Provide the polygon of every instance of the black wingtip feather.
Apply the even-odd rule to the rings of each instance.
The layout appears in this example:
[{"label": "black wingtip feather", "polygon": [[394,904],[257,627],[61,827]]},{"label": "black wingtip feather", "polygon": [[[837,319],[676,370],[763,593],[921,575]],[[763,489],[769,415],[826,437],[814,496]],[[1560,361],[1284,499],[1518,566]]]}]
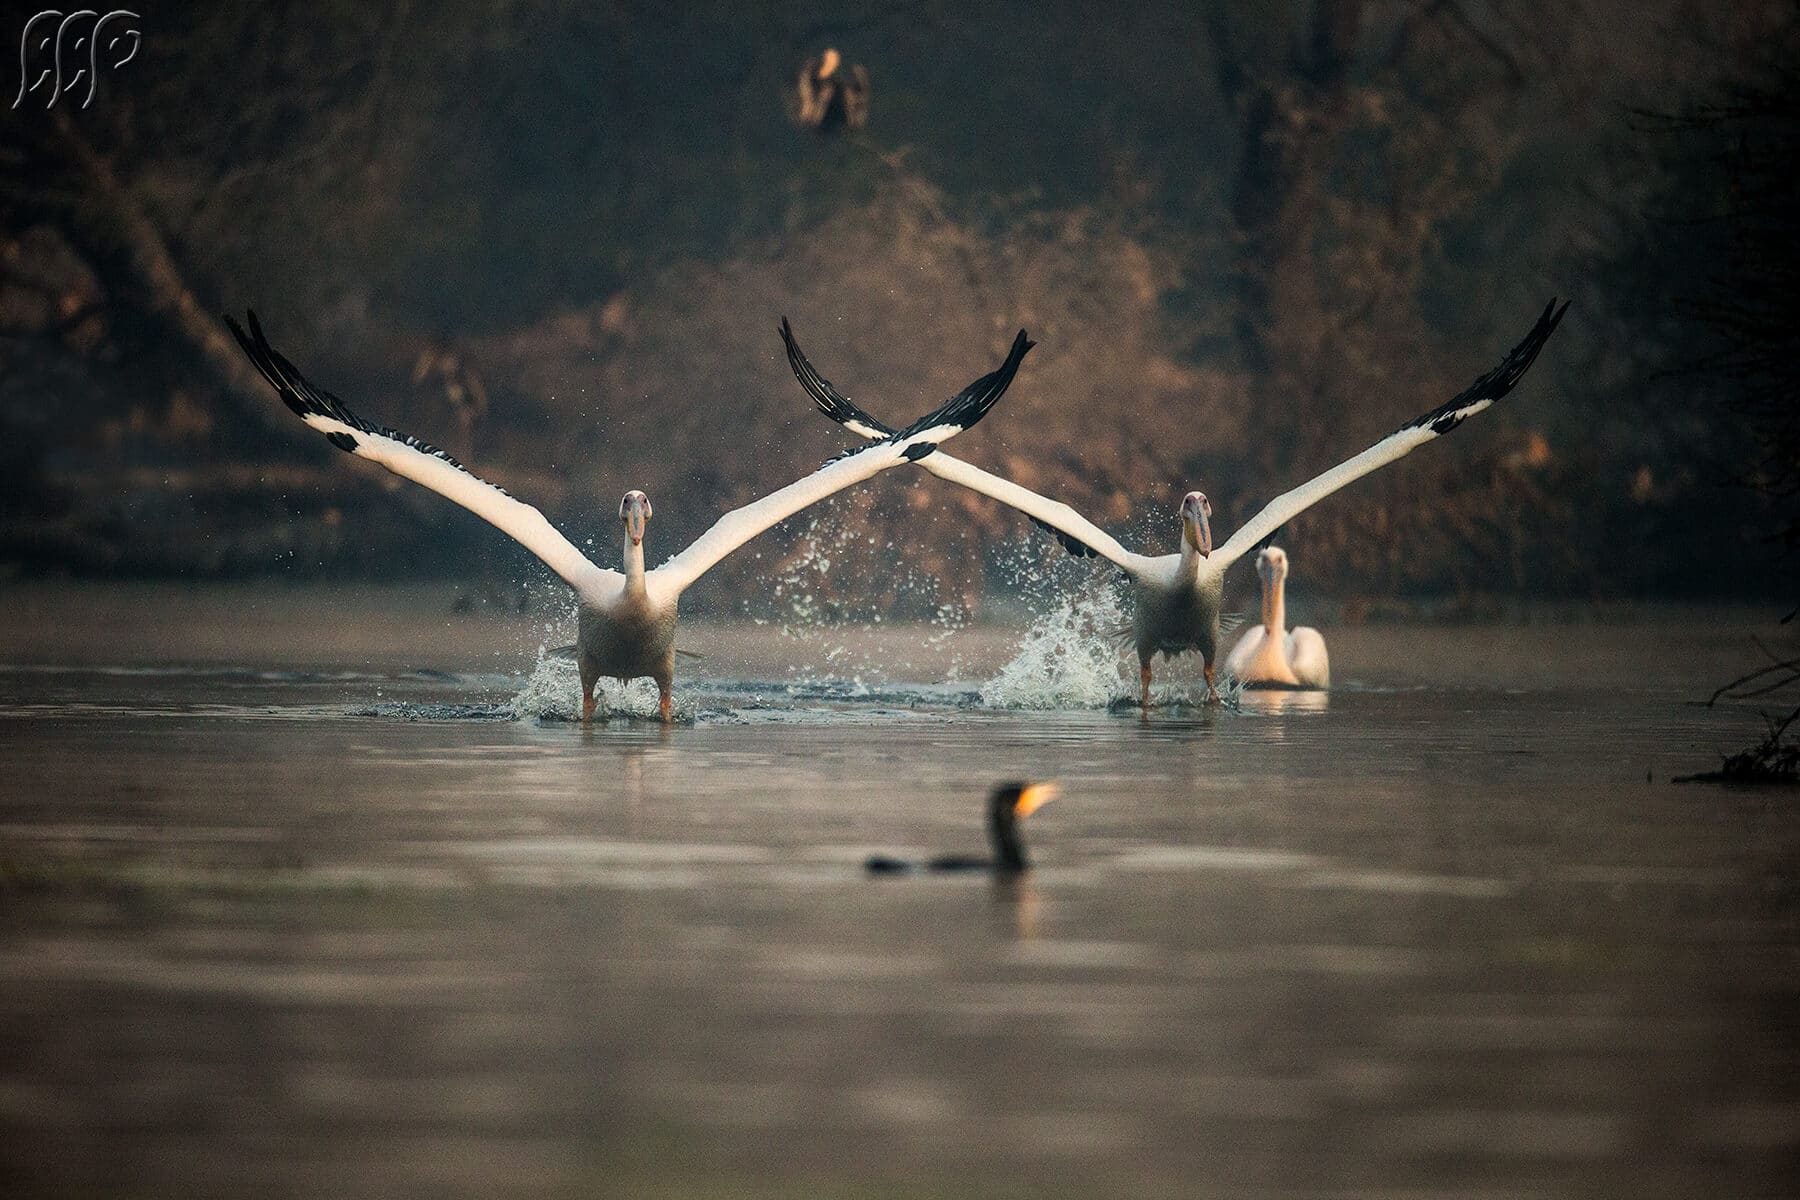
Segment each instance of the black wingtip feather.
[{"label": "black wingtip feather", "polygon": [[[1001,368],[979,378],[936,410],[900,431],[864,411],[816,371],[796,342],[789,320],[784,315],[779,328],[794,375],[822,413],[841,425],[856,423],[884,434],[888,440],[901,440],[927,429],[954,423],[965,430],[977,423],[1008,389],[1026,353],[1036,345],[1022,328],[1018,333]],[[931,453],[926,448],[918,457]]]},{"label": "black wingtip feather", "polygon": [[303,418],[313,410],[298,391],[283,377],[261,328],[260,324],[253,310],[246,313],[250,329],[249,333],[228,314],[224,319],[226,324],[253,365],[275,389],[279,397],[290,410]]},{"label": "black wingtip feather", "polygon": [[1533,364],[1539,353],[1568,310],[1569,304],[1553,298],[1548,304],[1532,330],[1494,369],[1479,377],[1466,389],[1441,406],[1401,426],[1400,431],[1428,426],[1439,435],[1450,432],[1462,422],[1461,410],[1482,400],[1498,401],[1514,388]]},{"label": "black wingtip feather", "polygon": [[1006,359],[998,369],[979,378],[938,409],[891,436],[890,440],[900,441],[929,429],[950,426],[967,429],[979,422],[1008,389],[1027,352],[1035,345],[1022,328],[1015,339]]},{"label": "black wingtip feather", "polygon": [[822,413],[841,425],[857,422],[890,437],[894,432],[893,428],[874,418],[860,408],[822,376],[817,371],[803,353],[793,335],[788,319],[784,315],[780,328],[791,370]]},{"label": "black wingtip feather", "polygon": [[[331,393],[310,383],[298,369],[269,344],[254,310],[247,310],[248,333],[228,315],[224,321],[252,363],[274,388],[288,408],[303,419],[310,415],[325,416],[363,433],[392,440],[440,459],[459,470],[468,471],[453,456],[435,445],[364,419]],[[334,446],[347,452],[354,452],[358,444],[355,436],[335,431],[325,435]]]}]

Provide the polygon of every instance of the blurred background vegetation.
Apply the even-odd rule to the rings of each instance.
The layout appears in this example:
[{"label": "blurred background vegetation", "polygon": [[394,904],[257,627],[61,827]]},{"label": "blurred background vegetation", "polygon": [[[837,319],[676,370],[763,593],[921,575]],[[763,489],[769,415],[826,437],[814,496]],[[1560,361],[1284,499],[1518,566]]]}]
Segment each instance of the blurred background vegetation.
[{"label": "blurred background vegetation", "polygon": [[[283,351],[370,416],[445,446],[611,559],[618,495],[641,486],[656,500],[655,556],[673,551],[725,510],[809,470],[847,440],[809,407],[782,360],[775,322],[787,314],[821,371],[879,415],[909,419],[996,364],[1019,326],[1040,341],[1006,400],[957,450],[1162,551],[1174,549],[1173,504],[1193,486],[1213,496],[1220,530],[1459,389],[1511,347],[1552,294],[1576,306],[1521,391],[1466,431],[1297,519],[1282,537],[1308,587],[1358,613],[1403,600],[1793,596],[1800,462],[1793,368],[1800,9],[1793,3],[1294,0],[1283,5],[1150,3],[1107,12],[1038,3],[606,4],[561,0],[160,7],[146,15],[138,58],[104,80],[92,107],[0,111],[0,572],[88,575],[541,578],[543,571],[475,518],[305,434],[239,358],[217,315],[254,306]],[[832,586],[894,613],[990,597],[1019,553],[1053,554],[1018,515],[914,472],[893,472],[832,506]],[[796,73],[827,45],[868,70],[873,90],[866,128],[820,133],[794,121]],[[768,574],[809,551],[805,517],[730,561],[694,598],[716,612],[766,602]]]}]

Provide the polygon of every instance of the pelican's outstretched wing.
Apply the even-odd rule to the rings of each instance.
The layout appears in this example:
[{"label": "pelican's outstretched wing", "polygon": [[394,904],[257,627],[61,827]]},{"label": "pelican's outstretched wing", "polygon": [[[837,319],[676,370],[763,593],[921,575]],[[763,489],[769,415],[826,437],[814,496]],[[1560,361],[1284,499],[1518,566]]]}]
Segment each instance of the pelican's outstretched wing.
[{"label": "pelican's outstretched wing", "polygon": [[1552,300],[1531,332],[1495,367],[1450,401],[1415,419],[1356,456],[1275,499],[1236,532],[1207,559],[1207,568],[1220,572],[1299,513],[1352,482],[1408,454],[1417,447],[1444,434],[1506,395],[1525,374],[1568,308]]},{"label": "pelican's outstretched wing", "polygon": [[1023,357],[1033,344],[1021,330],[1002,369],[979,379],[936,410],[902,430],[883,433],[873,445],[832,458],[817,471],[761,499],[724,515],[691,545],[649,574],[653,586],[683,590],[721,559],[779,521],[843,489],[903,463],[934,460],[939,444],[975,425],[1004,393]]},{"label": "pelican's outstretched wing", "polygon": [[374,424],[357,415],[333,395],[309,383],[293,365],[269,345],[254,312],[249,313],[249,334],[230,317],[224,319],[252,362],[274,387],[282,401],[309,426],[319,431],[337,448],[378,463],[396,474],[420,484],[479,515],[532,551],[562,578],[584,595],[623,582],[620,573],[597,567],[535,509],[472,474],[445,451],[407,435]]},{"label": "pelican's outstretched wing", "polygon": [[[1016,508],[1053,536],[1071,553],[1079,557],[1103,556],[1129,572],[1135,572],[1150,560],[1124,549],[1120,543],[1069,507],[941,452],[922,461],[920,465],[935,475]],[[816,371],[797,344],[786,318],[780,326],[790,365],[802,386],[822,412],[851,432],[872,440],[892,435],[891,428],[865,412]],[[1004,391],[1017,367],[1017,357],[1010,357],[1002,367],[983,380],[997,380]]]}]

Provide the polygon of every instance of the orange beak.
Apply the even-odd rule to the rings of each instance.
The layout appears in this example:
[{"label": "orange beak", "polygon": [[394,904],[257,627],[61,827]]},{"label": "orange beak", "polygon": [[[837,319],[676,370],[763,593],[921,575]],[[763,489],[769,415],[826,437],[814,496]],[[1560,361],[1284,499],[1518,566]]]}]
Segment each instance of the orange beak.
[{"label": "orange beak", "polygon": [[1046,782],[1030,784],[1024,788],[1015,804],[1015,814],[1021,818],[1028,816],[1035,811],[1058,797],[1059,789],[1055,783]]}]

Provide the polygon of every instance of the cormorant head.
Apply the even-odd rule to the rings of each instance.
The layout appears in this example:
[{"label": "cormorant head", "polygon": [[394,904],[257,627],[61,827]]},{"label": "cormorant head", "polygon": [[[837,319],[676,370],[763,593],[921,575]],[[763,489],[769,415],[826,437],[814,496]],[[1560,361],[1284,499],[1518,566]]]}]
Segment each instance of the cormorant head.
[{"label": "cormorant head", "polygon": [[1057,796],[1056,784],[1048,782],[1014,781],[999,785],[990,795],[988,803],[989,831],[999,866],[1005,870],[1024,870],[1028,866],[1018,828],[1019,822]]},{"label": "cormorant head", "polygon": [[1260,552],[1257,559],[1257,570],[1266,587],[1272,587],[1284,581],[1288,574],[1288,560],[1284,550],[1274,546],[1268,546]]},{"label": "cormorant head", "polygon": [[1203,557],[1208,557],[1212,549],[1212,539],[1210,528],[1211,505],[1206,496],[1197,490],[1187,494],[1180,506],[1184,540]]},{"label": "cormorant head", "polygon": [[619,515],[631,545],[641,545],[647,522],[652,514],[651,504],[644,492],[634,489],[626,493],[621,502]]}]

